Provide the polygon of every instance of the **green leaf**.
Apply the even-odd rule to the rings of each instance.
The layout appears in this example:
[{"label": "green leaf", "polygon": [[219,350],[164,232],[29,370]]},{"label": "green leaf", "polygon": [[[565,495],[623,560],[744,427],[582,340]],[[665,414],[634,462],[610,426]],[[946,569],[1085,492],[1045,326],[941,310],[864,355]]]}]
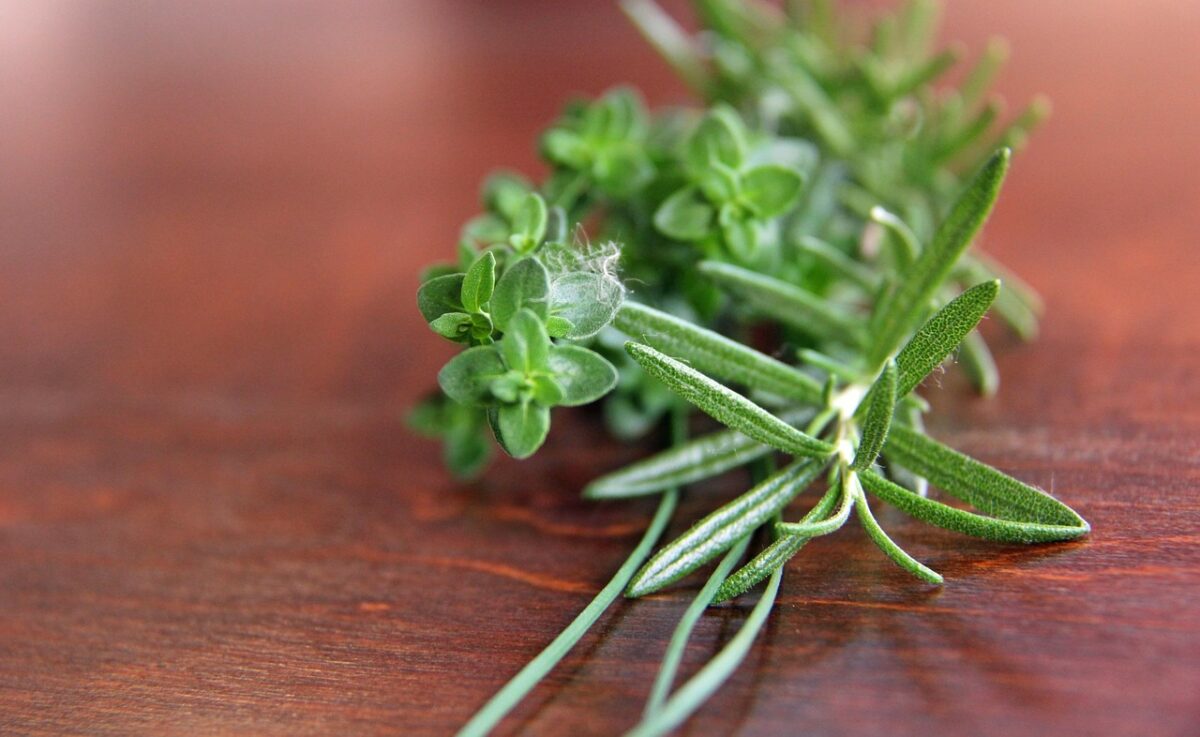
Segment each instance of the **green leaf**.
[{"label": "green leaf", "polygon": [[697,267],[698,271],[738,297],[748,306],[760,313],[813,335],[832,338],[848,344],[857,344],[863,340],[863,324],[855,317],[814,294],[791,284],[735,265],[712,261],[702,261]]},{"label": "green leaf", "polygon": [[872,293],[878,288],[879,278],[871,269],[835,247],[813,236],[804,235],[797,240],[796,244],[801,250],[823,263],[836,273],[857,285],[866,292]]},{"label": "green leaf", "polygon": [[614,499],[644,495],[710,478],[772,453],[773,449],[733,430],[724,430],[687,442],[626,466],[592,481],[584,490],[583,497],[591,499]]},{"label": "green leaf", "polygon": [[[802,549],[813,538],[799,535],[781,535],[770,545],[726,580],[718,590],[712,601],[713,605],[740,595],[775,572]],[[835,487],[828,490],[814,507],[803,517],[802,522],[807,523],[827,519],[841,496],[839,489]]]},{"label": "green leaf", "polygon": [[925,323],[899,353],[895,360],[899,373],[897,396],[904,396],[917,387],[965,338],[974,329],[995,299],[1000,288],[999,280],[979,284],[969,289],[950,302]]},{"label": "green leaf", "polygon": [[708,72],[690,36],[665,12],[652,0],[621,0],[621,8],[646,39],[675,70],[694,92],[701,93],[706,89]]},{"label": "green leaf", "polygon": [[548,363],[549,369],[563,392],[561,399],[555,404],[574,406],[591,403],[611,391],[616,385],[618,377],[616,369],[607,359],[593,351],[579,346],[558,345],[551,348]]},{"label": "green leaf", "polygon": [[740,178],[737,171],[719,162],[712,162],[707,170],[697,178],[697,185],[709,201],[717,204],[730,202],[735,199],[741,187]]},{"label": "green leaf", "polygon": [[875,206],[870,209],[869,216],[872,221],[882,226],[892,237],[895,245],[894,254],[894,260],[898,268],[902,270],[910,269],[921,251],[919,241],[917,237],[905,222],[896,215],[879,206]]},{"label": "green leaf", "polygon": [[961,345],[960,356],[960,365],[982,396],[989,397],[994,396],[998,390],[999,382],[999,373],[993,357],[983,337],[977,330],[972,330],[966,337]]},{"label": "green leaf", "polygon": [[931,299],[950,273],[959,257],[970,244],[993,208],[1008,168],[1011,152],[1006,148],[995,153],[966,187],[936,232],[930,244],[920,254],[916,262],[908,269],[896,290],[877,304],[872,329],[874,337],[869,354],[869,363],[881,364],[899,344],[907,333],[925,314]]},{"label": "green leaf", "polygon": [[1027,544],[1074,540],[1088,533],[1087,526],[1048,524],[1002,519],[982,515],[950,506],[938,501],[922,496],[871,471],[865,471],[858,476],[866,490],[911,516],[942,528],[981,538],[1001,542]]},{"label": "green leaf", "polygon": [[499,353],[494,346],[478,346],[462,352],[449,361],[438,374],[438,382],[445,394],[455,401],[465,404],[478,405],[487,403],[491,398],[490,386],[493,381],[505,374],[507,370]]},{"label": "green leaf", "polygon": [[1007,520],[1062,526],[1074,529],[1076,537],[1089,532],[1089,524],[1069,507],[1044,492],[949,448],[917,431],[897,424],[890,433],[886,446],[887,455],[909,470],[922,476],[947,493],[974,506],[982,512]]},{"label": "green leaf", "polygon": [[497,171],[490,175],[484,183],[484,204],[491,211],[500,214],[503,218],[511,223],[515,220],[521,208],[533,189],[532,184],[524,177],[516,173],[505,171]]},{"label": "green leaf", "polygon": [[658,231],[671,238],[683,241],[699,241],[709,234],[715,210],[701,199],[696,187],[686,187],[679,190],[666,199],[654,214],[654,225]]},{"label": "green leaf", "polygon": [[517,211],[512,223],[514,233],[510,238],[511,245],[521,253],[528,253],[534,250],[542,241],[546,233],[548,222],[548,215],[546,203],[541,196],[536,193],[530,193]]},{"label": "green leaf", "polygon": [[858,497],[855,506],[860,521],[873,542],[900,567],[921,580],[931,584],[940,585],[944,582],[943,576],[913,558],[890,538],[876,520],[860,487],[857,492]]},{"label": "green leaf", "polygon": [[461,479],[470,479],[476,477],[486,466],[492,457],[492,446],[486,436],[484,411],[471,408],[470,411],[478,414],[478,418],[464,421],[458,420],[453,428],[445,436],[443,442],[443,459],[447,466],[455,476]]},{"label": "green leaf", "polygon": [[718,216],[718,221],[725,244],[730,254],[737,260],[743,263],[753,263],[758,257],[761,237],[759,224],[741,212],[733,204],[727,204],[720,209]]},{"label": "green leaf", "polygon": [[417,293],[418,308],[426,321],[431,322],[448,312],[465,312],[461,299],[462,284],[465,278],[463,274],[450,274],[430,279],[421,285]]},{"label": "green leaf", "polygon": [[527,308],[522,308],[508,324],[508,329],[497,345],[507,367],[527,374],[547,370],[551,341],[540,318]]},{"label": "green leaf", "polygon": [[825,459],[833,452],[833,446],[826,442],[809,436],[785,423],[758,405],[689,367],[647,346],[628,341],[625,346],[627,351],[649,375],[658,379],[683,398],[727,426],[775,448],[794,455]]},{"label": "green leaf", "polygon": [[803,185],[803,178],[794,171],[778,165],[762,165],[743,173],[742,180],[741,196],[747,206],[761,218],[772,218],[784,214],[796,203]]},{"label": "green leaf", "polygon": [[810,404],[821,402],[821,385],[795,368],[712,331],[665,313],[637,303],[625,302],[617,312],[614,325],[627,335],[688,364],[702,373],[787,398]]},{"label": "green leaf", "polygon": [[550,422],[550,409],[529,400],[518,404],[506,404],[490,410],[494,430],[497,440],[506,453],[517,459],[530,457],[544,442],[549,430]]},{"label": "green leaf", "polygon": [[454,341],[464,341],[469,339],[469,334],[473,323],[471,315],[461,312],[448,312],[438,317],[429,323],[429,327],[437,334]]},{"label": "green leaf", "polygon": [[474,262],[468,269],[463,280],[461,290],[461,301],[467,312],[476,313],[481,312],[483,307],[491,298],[495,285],[496,260],[494,255],[491,251],[487,251]]},{"label": "green leaf", "polygon": [[572,323],[564,317],[557,315],[550,315],[546,320],[545,325],[548,333],[551,337],[558,338],[564,338],[573,331],[574,327]]},{"label": "green leaf", "polygon": [[535,402],[546,407],[552,407],[563,403],[564,395],[564,390],[555,377],[541,373],[530,376],[531,390],[531,395]]},{"label": "green leaf", "polygon": [[853,469],[860,471],[865,470],[871,467],[883,446],[889,431],[897,398],[897,365],[893,362],[889,362],[870,390],[870,399],[862,426],[862,434],[853,463]]},{"label": "green leaf", "polygon": [[576,340],[592,337],[611,322],[623,300],[624,291],[619,283],[609,274],[580,271],[568,274],[557,279],[551,284],[550,299],[550,311],[552,315],[570,321],[570,328],[559,336]]},{"label": "green leaf", "polygon": [[745,136],[742,123],[736,112],[730,108],[722,106],[713,109],[703,118],[685,144],[685,162],[690,172],[697,175],[706,171],[712,161],[718,162],[735,170],[741,168],[746,154]]},{"label": "green leaf", "polygon": [[744,494],[705,517],[684,534],[660,550],[634,577],[626,591],[627,596],[640,597],[671,584],[716,557],[767,521],[823,472],[824,462],[806,459],[793,463]]},{"label": "green leaf", "polygon": [[462,230],[462,238],[468,241],[476,241],[483,244],[489,244],[502,243],[508,239],[510,230],[509,224],[502,218],[491,213],[487,213],[476,217],[466,223]]},{"label": "green leaf", "polygon": [[524,308],[529,309],[540,318],[545,318],[548,312],[549,278],[546,268],[535,258],[526,258],[511,265],[503,274],[497,283],[489,305],[493,321],[496,327],[502,331],[507,331],[509,322],[518,311]]}]

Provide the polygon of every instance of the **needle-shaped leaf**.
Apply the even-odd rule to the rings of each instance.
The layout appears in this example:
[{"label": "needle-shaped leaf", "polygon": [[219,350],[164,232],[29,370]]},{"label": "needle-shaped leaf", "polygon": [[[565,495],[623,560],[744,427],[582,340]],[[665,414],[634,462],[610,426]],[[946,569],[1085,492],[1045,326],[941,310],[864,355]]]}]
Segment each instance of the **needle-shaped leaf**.
[{"label": "needle-shaped leaf", "polygon": [[988,161],[965,188],[935,233],[932,240],[906,272],[897,289],[877,304],[872,327],[873,338],[869,355],[870,362],[878,365],[892,353],[912,327],[922,319],[932,298],[951,271],[959,257],[970,244],[988,216],[996,200],[1012,155],[1008,149],[1000,149]]},{"label": "needle-shaped leaf", "polygon": [[[733,430],[722,430],[678,445],[593,480],[583,491],[583,497],[591,499],[615,499],[645,495],[711,478],[772,453],[774,449]],[[800,423],[812,417],[811,410],[783,415],[783,419],[791,424]]]},{"label": "needle-shaped leaf", "polygon": [[996,394],[999,384],[999,373],[993,357],[987,344],[978,330],[973,330],[964,338],[960,351],[960,365],[982,396],[989,397]]},{"label": "needle-shaped leaf", "polygon": [[613,324],[625,334],[689,364],[694,368],[709,375],[748,386],[783,397],[806,403],[818,403],[821,399],[821,386],[813,379],[795,368],[712,331],[641,304],[625,302],[618,311]]},{"label": "needle-shaped leaf", "polygon": [[648,374],[660,380],[673,391],[723,424],[759,441],[790,454],[815,458],[825,458],[833,452],[833,446],[826,442],[810,436],[792,427],[758,405],[699,372],[647,346],[627,341],[626,350]]},{"label": "needle-shaped leaf", "polygon": [[663,548],[635,575],[626,592],[629,597],[639,597],[671,584],[722,553],[764,523],[785,506],[822,472],[825,463],[809,459],[796,461],[739,497],[705,517],[684,534]]},{"label": "needle-shaped leaf", "polygon": [[880,206],[870,208],[869,216],[872,221],[880,225],[893,236],[896,247],[895,259],[898,266],[903,269],[907,269],[916,260],[921,249],[916,235],[900,217]]},{"label": "needle-shaped leaf", "polygon": [[869,402],[862,426],[862,431],[853,464],[853,469],[861,471],[870,468],[883,446],[889,431],[897,398],[897,367],[895,362],[889,362],[870,390]]},{"label": "needle-shaped leaf", "polygon": [[1013,521],[1062,526],[1075,529],[1075,537],[1089,532],[1089,524],[1069,507],[1043,491],[1021,482],[989,466],[951,449],[913,429],[898,425],[892,428],[886,446],[887,455],[906,468],[928,479],[930,483],[951,495],[974,506],[986,514]]},{"label": "needle-shaped leaf", "polygon": [[994,300],[1000,288],[1000,281],[988,281],[972,287],[946,305],[924,324],[899,353],[895,360],[899,373],[897,396],[905,396],[918,386],[959,344],[974,329]]},{"label": "needle-shaped leaf", "polygon": [[621,0],[621,8],[648,41],[696,93],[703,93],[707,86],[707,70],[690,38],[677,22],[652,0]]},{"label": "needle-shaped leaf", "polygon": [[730,264],[713,261],[703,261],[696,267],[700,272],[738,297],[740,301],[760,313],[811,334],[835,339],[845,343],[855,344],[861,341],[863,324],[853,315],[808,291],[778,279]]},{"label": "needle-shaped leaf", "polygon": [[480,312],[490,299],[495,286],[496,259],[492,251],[486,251],[468,268],[463,280],[461,290],[461,301],[467,312],[475,313]]},{"label": "needle-shaped leaf", "polygon": [[899,566],[919,579],[932,584],[941,585],[944,581],[943,577],[935,571],[916,560],[892,540],[881,527],[873,515],[864,494],[860,488],[857,492],[858,499],[855,505],[859,519],[872,541]]},{"label": "needle-shaped leaf", "polygon": [[591,350],[580,346],[566,345],[551,346],[548,361],[548,367],[556,382],[562,391],[562,396],[555,404],[566,406],[573,406],[591,403],[608,393],[616,384],[618,379],[617,370],[606,358]]},{"label": "needle-shaped leaf", "polygon": [[612,499],[644,495],[710,478],[769,454],[773,449],[733,430],[723,430],[685,443],[624,467],[590,482],[582,494],[589,499]]},{"label": "needle-shaped leaf", "polygon": [[[793,535],[781,535],[769,546],[725,581],[714,596],[712,603],[716,604],[738,596],[748,590],[773,573],[798,553],[801,548],[810,541],[812,537]],[[840,489],[835,486],[829,489],[812,509],[803,517],[802,522],[820,521],[828,517],[841,497]]]},{"label": "needle-shaped leaf", "polygon": [[981,538],[1002,542],[1028,544],[1072,540],[1082,536],[1088,532],[1087,526],[1048,524],[1002,519],[987,516],[954,507],[918,494],[891,481],[871,471],[860,473],[860,480],[867,491],[913,517],[942,528]]},{"label": "needle-shaped leaf", "polygon": [[810,235],[803,235],[797,241],[797,246],[805,252],[823,263],[837,273],[856,284],[864,290],[870,292],[874,291],[878,285],[878,278],[872,270],[850,256],[822,240]]},{"label": "needle-shaped leaf", "polygon": [[509,321],[522,308],[531,309],[538,317],[545,318],[548,312],[549,277],[546,268],[536,258],[525,258],[508,267],[498,281],[490,302],[490,309],[495,326],[502,331],[507,331]]}]

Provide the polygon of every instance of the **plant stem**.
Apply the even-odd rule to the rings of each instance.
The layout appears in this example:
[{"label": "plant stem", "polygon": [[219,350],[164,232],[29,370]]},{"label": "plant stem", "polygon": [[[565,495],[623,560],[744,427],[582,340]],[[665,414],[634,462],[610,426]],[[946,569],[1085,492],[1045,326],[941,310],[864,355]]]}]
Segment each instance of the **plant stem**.
[{"label": "plant stem", "polygon": [[651,719],[656,716],[666,701],[682,658],[683,652],[694,628],[718,589],[744,554],[751,538],[748,534],[727,554],[689,605],[674,631],[663,658],[643,714],[643,719]]},{"label": "plant stem", "polygon": [[673,695],[655,715],[644,720],[627,733],[625,737],[651,737],[664,734],[683,723],[722,685],[743,661],[773,606],[779,588],[782,572],[782,566],[773,573],[761,598],[756,604],[742,627],[723,649]]},{"label": "plant stem", "polygon": [[552,670],[591,627],[614,600],[619,597],[634,574],[646,559],[671,518],[678,500],[678,491],[672,488],[663,494],[656,512],[642,539],[611,580],[576,618],[540,653],[532,660],[483,706],[458,733],[458,737],[481,737],[487,734]]}]

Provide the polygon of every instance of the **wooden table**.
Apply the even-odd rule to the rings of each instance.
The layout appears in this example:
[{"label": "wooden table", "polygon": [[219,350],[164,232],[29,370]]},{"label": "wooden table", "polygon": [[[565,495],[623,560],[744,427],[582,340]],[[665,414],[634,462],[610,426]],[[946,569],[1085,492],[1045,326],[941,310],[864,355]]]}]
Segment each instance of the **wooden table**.
[{"label": "wooden table", "polygon": [[[596,505],[577,498],[583,481],[644,451],[607,442],[586,413],[562,413],[547,449],[524,465],[505,461],[484,483],[457,485],[440,470],[435,444],[408,435],[401,416],[452,351],[424,328],[412,304],[418,266],[451,252],[457,226],[476,210],[476,182],[497,164],[535,170],[532,138],[568,94],[632,80],[656,102],[683,100],[683,91],[607,3],[430,1],[393,4],[12,4],[0,29],[0,727],[4,735],[323,735],[448,734],[573,616],[619,564],[647,521],[653,502]],[[977,45],[992,32],[1010,37],[1016,54],[1001,89],[1016,103],[1041,90],[1056,100],[1054,121],[1016,164],[985,245],[1046,293],[1049,310],[1040,341],[1001,347],[1002,393],[991,402],[973,398],[955,375],[931,390],[937,435],[1063,497],[1095,525],[1083,543],[1018,550],[931,530],[884,509],[884,524],[949,581],[937,592],[904,577],[853,529],[815,543],[787,569],[778,609],[742,669],[683,733],[850,735],[1192,735],[1200,733],[1200,206],[1200,4],[1170,2],[954,2],[947,35]],[[503,727],[507,734],[611,734],[633,723],[671,628],[692,592],[688,587],[619,606]],[[749,608],[745,601],[706,614],[684,661],[689,673],[735,632]],[[735,486],[698,493],[685,504],[677,529]]]}]

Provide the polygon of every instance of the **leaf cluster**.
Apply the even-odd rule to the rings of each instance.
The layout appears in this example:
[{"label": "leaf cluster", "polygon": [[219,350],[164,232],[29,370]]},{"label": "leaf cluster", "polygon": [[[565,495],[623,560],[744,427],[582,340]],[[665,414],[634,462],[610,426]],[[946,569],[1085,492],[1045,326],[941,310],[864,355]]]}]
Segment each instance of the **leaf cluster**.
[{"label": "leaf cluster", "polygon": [[[633,598],[661,590],[721,558],[679,625],[636,734],[660,734],[684,720],[736,667],[772,606],[785,564],[813,538],[834,533],[855,518],[888,559],[929,585],[944,581],[887,534],[870,505],[880,500],[928,524],[1000,542],[1037,543],[1078,539],[1090,531],[1087,522],[1057,498],[933,440],[924,432],[921,384],[954,355],[982,393],[998,390],[996,366],[977,326],[991,309],[1021,337],[1034,336],[1041,303],[1029,287],[974,247],[997,200],[1013,154],[1046,111],[1042,101],[1001,125],[1001,101],[987,92],[1004,56],[1001,44],[990,44],[953,88],[940,83],[962,54],[958,47],[935,49],[936,3],[912,0],[862,26],[844,18],[829,0],[797,0],[783,10],[758,0],[693,0],[703,31],[690,35],[651,0],[623,0],[627,15],[702,99],[700,107],[652,111],[627,87],[571,103],[539,140],[549,174],[538,184],[511,173],[494,174],[483,187],[483,213],[462,228],[456,260],[427,270],[416,301],[431,330],[462,348],[437,375],[442,392],[413,413],[419,430],[444,437],[448,464],[463,476],[480,472],[489,454],[486,431],[513,457],[527,458],[546,441],[552,408],[600,401],[611,430],[622,439],[644,434],[669,413],[677,432],[696,409],[723,427],[696,439],[675,438],[672,447],[592,481],[583,494],[599,501],[660,494],[659,515],[620,573],[575,623],[474,718],[463,734],[482,734],[536,683],[620,591]],[[741,595],[766,579],[768,585],[741,632],[693,678],[672,693],[674,675],[691,629],[706,607]],[[749,469],[750,487],[650,555],[684,485]],[[815,484],[824,485],[818,500],[798,517],[790,517],[794,501]],[[582,223],[605,245],[589,245]],[[928,496],[930,486],[956,502]]]}]

